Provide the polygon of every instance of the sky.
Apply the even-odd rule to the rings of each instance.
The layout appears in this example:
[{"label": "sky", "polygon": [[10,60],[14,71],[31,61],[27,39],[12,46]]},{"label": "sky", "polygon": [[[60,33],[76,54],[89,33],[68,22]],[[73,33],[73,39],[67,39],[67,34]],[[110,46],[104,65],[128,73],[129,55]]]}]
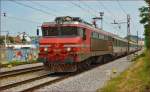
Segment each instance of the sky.
[{"label": "sky", "polygon": [[[121,28],[119,29],[118,25],[112,24],[114,20],[117,22],[126,22],[127,20],[127,14],[129,14],[131,18],[131,33],[132,35],[136,35],[138,30],[138,32],[140,37],[144,37],[143,34],[144,30],[143,25],[139,23],[140,17],[139,18],[140,11],[139,13],[139,8],[143,6],[147,6],[143,0],[43,0],[45,1],[39,0],[29,0],[31,1],[23,0],[1,0],[1,9],[0,7],[1,12],[1,16],[0,21],[2,34],[6,34],[5,30],[6,31],[9,31],[10,36],[11,35],[16,35],[20,33],[25,32],[29,35],[31,36],[35,36],[36,34],[36,29],[40,26],[41,26],[43,22],[49,22],[54,21],[55,17],[62,16],[69,16],[80,17],[84,20],[91,23],[93,17],[99,17],[99,12],[104,12],[103,21],[103,28],[104,30],[118,35],[124,38],[127,34],[127,27],[126,23],[122,24],[121,23]],[[98,26],[100,27],[101,23],[100,21],[101,20],[97,21]],[[2,13],[6,13],[6,16],[2,16],[5,15]]]}]

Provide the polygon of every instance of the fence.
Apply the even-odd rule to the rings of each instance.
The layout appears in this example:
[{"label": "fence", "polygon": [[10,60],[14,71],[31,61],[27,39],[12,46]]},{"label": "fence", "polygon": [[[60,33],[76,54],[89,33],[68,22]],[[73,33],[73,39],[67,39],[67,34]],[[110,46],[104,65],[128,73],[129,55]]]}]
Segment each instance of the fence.
[{"label": "fence", "polygon": [[26,48],[13,49],[15,48],[0,48],[0,61],[9,61],[7,62],[16,61],[27,61],[36,60],[38,57],[38,49],[34,48],[28,48],[24,47]]}]

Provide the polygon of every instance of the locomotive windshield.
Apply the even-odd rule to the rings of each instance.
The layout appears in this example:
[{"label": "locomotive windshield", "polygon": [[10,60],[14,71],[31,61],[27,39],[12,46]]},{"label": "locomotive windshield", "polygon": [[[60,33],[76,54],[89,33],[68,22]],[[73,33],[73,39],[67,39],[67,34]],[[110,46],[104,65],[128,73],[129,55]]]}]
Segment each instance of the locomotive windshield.
[{"label": "locomotive windshield", "polygon": [[45,27],[47,28],[43,28],[42,31],[43,36],[78,36],[78,34],[77,27]]}]

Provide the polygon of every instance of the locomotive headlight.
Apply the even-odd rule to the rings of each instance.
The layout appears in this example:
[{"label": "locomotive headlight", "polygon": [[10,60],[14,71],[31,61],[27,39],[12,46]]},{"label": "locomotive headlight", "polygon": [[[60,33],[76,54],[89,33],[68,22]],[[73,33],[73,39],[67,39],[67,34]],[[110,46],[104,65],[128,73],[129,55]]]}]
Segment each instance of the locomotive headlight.
[{"label": "locomotive headlight", "polygon": [[69,47],[65,50],[70,51],[71,51],[71,48]]},{"label": "locomotive headlight", "polygon": [[48,48],[44,48],[44,51],[48,51]]}]

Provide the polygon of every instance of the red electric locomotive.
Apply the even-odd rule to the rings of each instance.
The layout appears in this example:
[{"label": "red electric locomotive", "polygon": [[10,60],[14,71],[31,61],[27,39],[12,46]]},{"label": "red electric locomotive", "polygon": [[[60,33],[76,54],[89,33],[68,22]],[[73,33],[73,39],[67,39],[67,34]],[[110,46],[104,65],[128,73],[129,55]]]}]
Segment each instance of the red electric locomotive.
[{"label": "red electric locomotive", "polygon": [[[56,17],[55,21],[53,22],[47,22],[43,23],[41,28],[42,30],[42,36],[39,40],[39,60],[43,62],[46,70],[48,70],[52,72],[73,72],[77,70],[80,66],[81,65],[88,65],[92,62],[93,63],[99,63],[104,56],[111,57],[119,53],[117,52],[113,53],[113,50],[115,46],[116,46],[114,42],[117,37],[115,39],[114,36],[116,36],[110,33],[106,32],[94,27],[93,25],[86,22],[82,20],[78,17],[71,17],[67,16],[65,17]],[[128,41],[120,40],[121,41],[126,45]],[[126,48],[125,46],[125,50],[120,50],[123,52],[121,53],[126,53]]]}]

